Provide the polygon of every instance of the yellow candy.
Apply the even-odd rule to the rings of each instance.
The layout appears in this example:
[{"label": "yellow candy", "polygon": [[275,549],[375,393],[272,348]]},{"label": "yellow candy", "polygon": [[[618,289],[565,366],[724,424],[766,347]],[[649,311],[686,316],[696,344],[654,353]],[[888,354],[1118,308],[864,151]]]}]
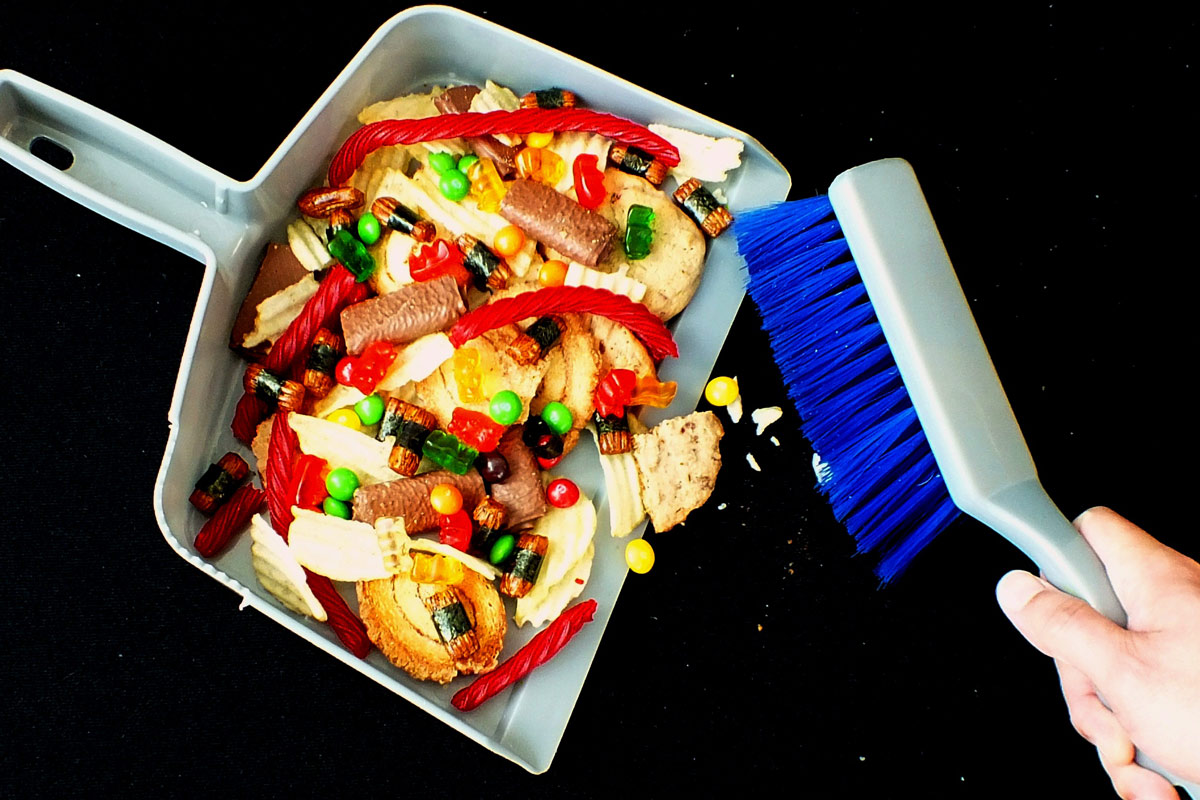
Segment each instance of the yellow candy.
[{"label": "yellow candy", "polygon": [[335,411],[328,416],[328,420],[356,431],[362,431],[362,424],[356,412],[351,408],[343,408]]},{"label": "yellow candy", "polygon": [[628,543],[625,550],[625,560],[630,570],[639,574],[644,574],[650,571],[654,564],[655,558],[654,550],[648,542],[643,539],[635,539]]},{"label": "yellow candy", "polygon": [[545,132],[543,133],[531,133],[526,135],[525,140],[526,145],[532,148],[545,148],[554,140],[554,132]]},{"label": "yellow candy", "polygon": [[476,349],[468,347],[461,347],[456,350],[453,357],[453,366],[459,401],[463,403],[475,403],[483,401],[484,397],[481,384],[480,356]]},{"label": "yellow candy", "polygon": [[468,167],[467,175],[471,183],[470,195],[476,200],[480,210],[490,213],[497,213],[500,208],[501,202],[507,190],[493,163],[490,159],[480,159]]},{"label": "yellow candy", "polygon": [[555,185],[565,175],[567,166],[565,160],[552,151],[533,147],[526,147],[518,153],[516,161],[518,173],[521,178],[536,180],[551,186]]},{"label": "yellow candy", "polygon": [[493,250],[502,257],[509,258],[518,254],[524,246],[526,240],[523,231],[515,225],[509,225],[500,229],[496,234],[493,240]]},{"label": "yellow candy", "polygon": [[709,403],[715,406],[726,406],[735,401],[739,394],[739,388],[736,379],[722,376],[709,381],[705,389],[705,396]]},{"label": "yellow candy", "polygon": [[464,568],[461,562],[455,559],[436,554],[413,553],[413,564],[410,574],[411,580],[418,583],[445,585],[460,583],[464,576]]}]

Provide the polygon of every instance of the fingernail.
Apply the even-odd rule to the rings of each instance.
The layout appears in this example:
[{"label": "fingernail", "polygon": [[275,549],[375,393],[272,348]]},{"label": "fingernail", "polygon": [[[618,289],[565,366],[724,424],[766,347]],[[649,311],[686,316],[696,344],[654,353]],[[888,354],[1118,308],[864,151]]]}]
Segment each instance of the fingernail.
[{"label": "fingernail", "polygon": [[1003,576],[998,583],[996,589],[996,598],[1003,611],[1010,616],[1023,608],[1033,596],[1044,589],[1045,585],[1030,573],[1022,570],[1014,570]]}]

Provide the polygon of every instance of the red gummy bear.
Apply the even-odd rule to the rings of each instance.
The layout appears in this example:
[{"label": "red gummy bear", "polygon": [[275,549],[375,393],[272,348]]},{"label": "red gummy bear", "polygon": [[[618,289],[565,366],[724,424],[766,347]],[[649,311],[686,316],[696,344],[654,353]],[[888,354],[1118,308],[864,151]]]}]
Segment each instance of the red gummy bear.
[{"label": "red gummy bear", "polygon": [[397,356],[396,348],[390,342],[378,341],[369,345],[359,357],[348,356],[340,360],[336,366],[335,373],[338,383],[356,388],[364,394],[369,395],[373,393],[376,386],[382,379]]},{"label": "red gummy bear", "polygon": [[587,209],[594,210],[602,204],[607,195],[603,173],[597,166],[598,156],[590,154],[581,154],[574,159],[573,166],[573,177],[578,203]]},{"label": "red gummy bear", "polygon": [[450,515],[439,515],[439,541],[465,552],[468,550],[473,532],[473,524],[471,516],[464,509],[460,510]]},{"label": "red gummy bear", "polygon": [[415,281],[424,282],[449,274],[462,288],[470,280],[470,276],[463,263],[463,252],[456,246],[441,237],[428,244],[414,247],[407,258],[411,276]]},{"label": "red gummy bear", "polygon": [[637,376],[632,370],[624,369],[613,369],[600,381],[594,394],[594,405],[597,411],[603,416],[622,416],[626,405],[630,405],[637,382]]}]

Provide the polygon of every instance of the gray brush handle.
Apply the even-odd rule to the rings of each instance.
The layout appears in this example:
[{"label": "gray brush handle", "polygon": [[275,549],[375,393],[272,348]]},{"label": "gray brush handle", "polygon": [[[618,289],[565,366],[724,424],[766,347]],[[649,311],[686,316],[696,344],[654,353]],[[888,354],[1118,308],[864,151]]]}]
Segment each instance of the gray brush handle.
[{"label": "gray brush handle", "polygon": [[[829,189],[829,198],[951,498],[960,509],[996,530],[1032,559],[1054,585],[1082,599],[1122,627],[1128,621],[1100,559],[1043,490],[1032,459],[975,322],[911,165],[901,159],[884,159],[840,173]],[[1198,790],[1150,763],[1139,752],[1138,761],[1200,798]]]}]

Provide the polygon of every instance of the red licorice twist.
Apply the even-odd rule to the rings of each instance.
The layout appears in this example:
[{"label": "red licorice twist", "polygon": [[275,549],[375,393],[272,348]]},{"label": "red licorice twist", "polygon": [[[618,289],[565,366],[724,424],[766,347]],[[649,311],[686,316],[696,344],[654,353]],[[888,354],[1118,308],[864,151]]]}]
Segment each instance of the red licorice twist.
[{"label": "red licorice twist", "polygon": [[627,328],[640,339],[654,359],[659,360],[667,356],[679,357],[678,348],[671,335],[662,322],[643,305],[623,296],[604,289],[585,286],[570,287],[558,286],[544,288],[491,302],[461,317],[450,330],[449,338],[456,348],[487,331],[531,317],[565,313],[587,313],[601,315]]},{"label": "red licorice twist", "polygon": [[470,112],[411,120],[384,120],[366,125],[351,135],[342,146],[331,163],[328,174],[328,184],[335,187],[343,185],[371,152],[381,147],[461,137],[473,137],[497,133],[525,134],[537,132],[587,131],[638,148],[657,158],[670,168],[679,164],[679,151],[666,140],[634,122],[611,114],[578,108],[552,109],[523,109],[511,111]]},{"label": "red licorice twist", "polygon": [[[265,479],[267,499],[273,528],[287,541],[289,527],[293,518],[291,510],[294,500],[288,493],[292,478],[292,469],[299,451],[297,438],[289,423],[289,412],[281,411],[276,416],[272,425]],[[349,607],[329,579],[305,569],[307,583],[328,615],[328,623],[345,646],[359,658],[365,658],[370,651],[371,644],[364,625]]]},{"label": "red licorice twist", "polygon": [[281,411],[275,417],[271,427],[265,478],[265,485],[272,526],[287,542],[289,527],[293,518],[291,511],[295,498],[289,496],[292,473],[298,450],[297,438],[289,423],[290,412]]},{"label": "red licorice twist", "polygon": [[239,487],[226,503],[206,522],[197,535],[194,544],[195,548],[200,555],[206,558],[211,558],[227,544],[234,534],[247,526],[251,519],[261,506],[266,493],[250,485]]},{"label": "red licorice twist", "polygon": [[[304,359],[296,357],[307,354],[317,330],[327,325],[344,307],[365,299],[367,291],[365,284],[359,284],[351,273],[339,264],[335,264],[314,295],[308,300],[300,313],[271,347],[264,364],[265,370],[277,374],[286,374],[293,363]],[[236,438],[249,446],[255,434],[258,423],[265,417],[269,407],[253,393],[246,393],[238,402],[231,428]]]},{"label": "red licorice twist", "polygon": [[594,599],[589,599],[565,611],[545,629],[537,634],[523,647],[495,670],[479,678],[466,688],[455,694],[451,701],[454,707],[462,711],[470,711],[554,657],[571,638],[588,622],[592,620],[597,604]]}]

